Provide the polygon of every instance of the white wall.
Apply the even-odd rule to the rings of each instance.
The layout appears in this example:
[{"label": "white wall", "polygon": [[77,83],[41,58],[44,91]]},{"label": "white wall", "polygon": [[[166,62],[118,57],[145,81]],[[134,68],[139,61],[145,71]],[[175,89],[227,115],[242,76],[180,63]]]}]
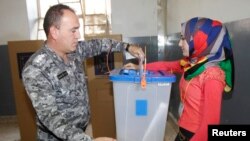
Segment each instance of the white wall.
[{"label": "white wall", "polygon": [[27,15],[29,19],[29,28],[30,34],[29,36],[31,40],[33,40],[37,39],[37,34],[38,24],[37,20],[38,16],[37,5],[37,1],[35,0],[25,0],[28,2],[26,3],[27,7],[28,15]]},{"label": "white wall", "polygon": [[112,23],[112,32],[115,33],[119,34],[123,34],[123,37],[131,37],[152,36],[156,36],[157,34],[157,9],[156,4],[157,6],[157,0],[111,0],[112,18],[111,25]]},{"label": "white wall", "polygon": [[250,18],[250,0],[166,0],[167,2],[167,15],[166,13],[167,19],[167,34],[179,32],[180,30],[180,24],[191,18],[199,16],[203,17],[207,17],[211,18],[216,19],[222,22],[227,22],[248,18]]},{"label": "white wall", "polygon": [[14,40],[25,40],[29,39],[29,31],[28,20],[27,15],[26,4],[25,0],[1,0],[0,3],[0,44],[7,44],[7,41]]},{"label": "white wall", "polygon": [[[223,22],[227,22],[241,19],[250,18],[250,0],[167,0],[166,20],[167,34],[175,33],[180,31],[180,24],[185,21],[193,17],[199,16],[203,16],[217,19]],[[157,26],[157,2],[160,0],[111,0],[112,6],[112,24],[113,32],[119,34],[123,34],[124,37],[153,36],[158,35]],[[28,16],[33,18],[35,14],[30,12],[30,10],[28,15],[26,5],[26,0],[0,0],[0,44],[7,44],[7,41],[14,40],[28,40],[33,38],[29,33],[35,30],[30,25],[30,23],[34,23],[34,18],[29,21],[28,20]]]}]

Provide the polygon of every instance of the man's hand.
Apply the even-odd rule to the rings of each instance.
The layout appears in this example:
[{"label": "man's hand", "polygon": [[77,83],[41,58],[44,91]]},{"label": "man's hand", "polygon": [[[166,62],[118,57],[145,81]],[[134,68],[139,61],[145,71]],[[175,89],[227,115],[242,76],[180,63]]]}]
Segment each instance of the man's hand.
[{"label": "man's hand", "polygon": [[131,44],[128,49],[128,52],[132,55],[140,59],[144,60],[145,56],[145,55],[141,47],[134,45]]},{"label": "man's hand", "polygon": [[117,140],[112,138],[106,137],[99,137],[97,138],[96,138],[92,141],[115,141]]}]

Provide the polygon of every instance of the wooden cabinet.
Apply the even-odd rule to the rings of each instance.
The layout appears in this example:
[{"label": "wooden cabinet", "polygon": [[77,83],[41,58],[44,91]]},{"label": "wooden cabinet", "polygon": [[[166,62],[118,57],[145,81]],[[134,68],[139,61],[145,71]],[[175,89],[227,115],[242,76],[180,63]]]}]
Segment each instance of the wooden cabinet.
[{"label": "wooden cabinet", "polygon": [[24,86],[21,79],[21,73],[23,66],[27,60],[30,56],[32,54],[38,49],[42,46],[43,42],[42,40],[35,40],[33,41],[9,41],[8,44],[8,49],[9,55],[10,65],[12,80],[13,91],[15,100],[18,123],[20,131],[21,141],[36,141],[36,130],[35,113],[30,100],[27,94],[26,93]]}]

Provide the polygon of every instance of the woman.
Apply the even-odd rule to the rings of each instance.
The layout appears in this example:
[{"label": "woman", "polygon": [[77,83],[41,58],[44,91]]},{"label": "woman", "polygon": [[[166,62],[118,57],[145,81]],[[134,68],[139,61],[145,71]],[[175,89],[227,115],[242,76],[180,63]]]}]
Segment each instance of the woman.
[{"label": "woman", "polygon": [[[182,48],[184,58],[180,60],[171,62],[161,61],[147,64],[147,70],[164,70],[176,72],[183,74],[179,83],[181,102],[183,106],[181,114],[178,122],[179,128],[179,132],[174,141],[204,141],[208,140],[208,136],[207,131],[210,124],[220,124],[221,103],[223,91],[228,92],[232,90],[232,65],[233,58],[231,46],[228,32],[225,26],[220,22],[212,19],[195,17],[182,24],[181,38],[178,45]],[[131,64],[126,65],[128,68]]]}]

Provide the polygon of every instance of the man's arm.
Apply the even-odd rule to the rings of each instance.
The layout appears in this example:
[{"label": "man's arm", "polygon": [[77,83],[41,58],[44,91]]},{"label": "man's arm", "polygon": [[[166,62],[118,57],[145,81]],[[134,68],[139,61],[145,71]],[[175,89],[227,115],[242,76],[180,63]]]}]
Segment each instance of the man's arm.
[{"label": "man's arm", "polygon": [[82,60],[91,57],[101,54],[103,52],[118,52],[127,51],[132,55],[138,58],[144,58],[144,53],[140,47],[127,43],[118,41],[116,40],[105,38],[101,39],[94,39],[86,41],[81,41],[79,42],[77,51],[81,57]]}]

